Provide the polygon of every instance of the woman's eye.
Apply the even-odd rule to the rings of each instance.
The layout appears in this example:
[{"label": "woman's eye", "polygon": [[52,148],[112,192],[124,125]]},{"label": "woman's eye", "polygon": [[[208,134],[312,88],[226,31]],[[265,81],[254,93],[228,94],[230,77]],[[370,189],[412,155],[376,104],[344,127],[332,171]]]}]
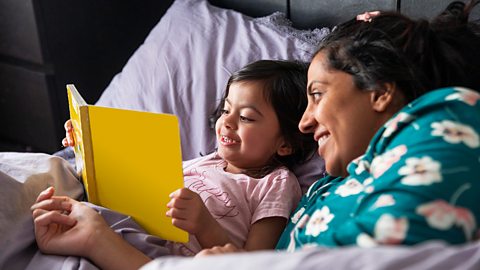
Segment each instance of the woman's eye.
[{"label": "woman's eye", "polygon": [[312,97],[313,101],[317,102],[320,101],[323,95],[323,92],[316,90],[314,90],[310,92],[309,95],[310,96]]}]

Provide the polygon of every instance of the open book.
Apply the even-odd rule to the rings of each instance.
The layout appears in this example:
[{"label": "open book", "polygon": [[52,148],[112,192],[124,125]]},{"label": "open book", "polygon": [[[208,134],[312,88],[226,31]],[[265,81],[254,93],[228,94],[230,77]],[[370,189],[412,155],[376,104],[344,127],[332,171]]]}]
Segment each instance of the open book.
[{"label": "open book", "polygon": [[87,105],[73,84],[67,85],[70,115],[74,129],[76,170],[81,174],[89,202],[132,216],[147,232],[163,239],[179,242],[188,242],[188,233],[173,226],[170,218],[165,214],[168,209],[166,205],[170,199],[169,194],[179,188],[183,187],[183,177],[180,138],[178,121],[175,115],[144,112]]}]

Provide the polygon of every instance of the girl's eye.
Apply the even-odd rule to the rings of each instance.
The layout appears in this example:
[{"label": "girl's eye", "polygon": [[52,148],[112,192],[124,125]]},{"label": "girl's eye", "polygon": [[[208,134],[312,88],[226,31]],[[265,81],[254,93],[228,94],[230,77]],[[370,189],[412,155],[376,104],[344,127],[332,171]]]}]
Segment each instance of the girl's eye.
[{"label": "girl's eye", "polygon": [[220,110],[220,114],[222,115],[230,113],[229,112],[229,111],[225,109],[221,109],[223,110]]},{"label": "girl's eye", "polygon": [[255,120],[242,116],[240,116],[240,120],[244,122],[252,122]]}]

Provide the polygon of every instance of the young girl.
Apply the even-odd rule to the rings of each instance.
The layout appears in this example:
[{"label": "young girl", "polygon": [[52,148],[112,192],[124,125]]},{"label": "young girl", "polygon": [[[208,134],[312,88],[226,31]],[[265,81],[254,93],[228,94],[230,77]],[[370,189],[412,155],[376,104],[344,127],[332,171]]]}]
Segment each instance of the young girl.
[{"label": "young girl", "polygon": [[[187,244],[175,243],[167,243],[173,254],[194,255],[202,249],[229,243],[246,250],[270,249],[274,248],[290,214],[296,205],[301,195],[300,187],[296,178],[289,169],[296,164],[304,161],[313,154],[315,147],[314,140],[299,131],[297,125],[306,107],[306,65],[294,62],[266,60],[262,60],[250,64],[232,75],[228,82],[225,95],[217,111],[216,132],[218,147],[216,152],[184,163],[184,174],[185,188],[172,192],[166,215],[171,217],[174,225],[190,233],[190,240]],[[69,198],[52,196],[54,190],[50,189],[40,195],[37,203],[33,206],[37,241],[43,252],[85,256],[98,263],[90,252],[93,246],[109,247],[109,252],[118,255],[123,254],[122,249],[108,244],[111,233],[89,238],[94,240],[72,250],[73,254],[69,254],[67,232],[74,235],[74,228],[82,224],[73,212],[81,204]],[[105,231],[105,222],[92,222],[88,225],[83,225],[83,233],[93,237],[96,231]],[[73,145],[71,125],[67,123],[67,137],[64,141],[65,145]],[[53,225],[65,227],[60,231],[48,231]],[[90,219],[99,219],[94,215],[85,215]],[[66,210],[66,214],[51,210]],[[99,225],[103,230],[94,229]]]}]

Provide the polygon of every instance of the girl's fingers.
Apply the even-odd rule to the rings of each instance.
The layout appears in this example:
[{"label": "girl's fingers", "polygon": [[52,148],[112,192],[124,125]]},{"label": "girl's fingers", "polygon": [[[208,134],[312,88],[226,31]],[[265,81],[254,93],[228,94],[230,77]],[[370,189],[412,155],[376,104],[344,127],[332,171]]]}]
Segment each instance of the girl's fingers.
[{"label": "girl's fingers", "polygon": [[172,208],[173,209],[169,209],[166,213],[167,216],[176,219],[185,220],[188,216],[188,212],[184,210],[180,209]]},{"label": "girl's fingers", "polygon": [[70,119],[66,121],[64,125],[65,130],[68,131],[73,130],[73,127],[71,119]]},{"label": "girl's fingers", "polygon": [[185,209],[189,207],[190,201],[188,200],[177,198],[172,198],[167,205],[168,208],[170,208]]},{"label": "girl's fingers", "polygon": [[187,188],[180,188],[173,192],[168,196],[171,198],[179,198],[188,200],[193,198],[192,194],[194,192],[192,191]]},{"label": "girl's fingers", "polygon": [[74,146],[75,142],[74,140],[73,131],[68,131],[66,135],[67,142],[69,146]]},{"label": "girl's fingers", "polygon": [[62,143],[65,147],[68,146],[74,146],[75,144],[75,142],[73,132],[73,125],[71,120],[70,119],[65,122],[64,126],[66,133],[66,139],[65,137],[62,141]]}]

